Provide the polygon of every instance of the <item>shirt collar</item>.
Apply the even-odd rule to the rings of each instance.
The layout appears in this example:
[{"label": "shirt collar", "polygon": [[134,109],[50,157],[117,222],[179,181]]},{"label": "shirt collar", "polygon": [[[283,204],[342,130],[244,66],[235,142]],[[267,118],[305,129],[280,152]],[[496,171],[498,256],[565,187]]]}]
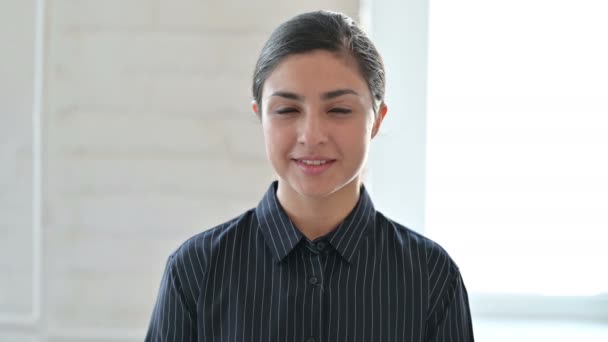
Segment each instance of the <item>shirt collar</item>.
[{"label": "shirt collar", "polygon": [[[281,261],[285,256],[291,252],[304,236],[295,226],[282,207],[276,196],[278,181],[273,181],[266,193],[259,203],[255,210],[261,230],[267,245],[272,252],[277,262]],[[326,238],[329,242],[347,262],[351,263],[354,255],[365,234],[374,226],[375,209],[366,188],[361,184],[359,200],[354,208],[337,228],[321,239]]]},{"label": "shirt collar", "polygon": [[375,221],[375,216],[376,212],[372,201],[364,185],[361,185],[359,199],[356,205],[343,221],[333,232],[328,235],[330,243],[342,256],[348,263],[352,263],[353,257],[365,235],[370,231],[374,231]]},{"label": "shirt collar", "polygon": [[270,186],[266,193],[259,203],[255,210],[261,230],[267,245],[273,253],[277,262],[282,260],[298,243],[302,239],[303,235],[294,225],[280,204],[276,196],[276,192],[278,185],[278,181],[274,181]]}]

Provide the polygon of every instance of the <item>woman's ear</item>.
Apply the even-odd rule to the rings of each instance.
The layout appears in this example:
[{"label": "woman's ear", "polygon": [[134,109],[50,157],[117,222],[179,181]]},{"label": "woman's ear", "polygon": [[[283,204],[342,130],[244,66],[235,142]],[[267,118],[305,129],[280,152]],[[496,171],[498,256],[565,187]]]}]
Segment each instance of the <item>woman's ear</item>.
[{"label": "woman's ear", "polygon": [[387,105],[383,102],[380,105],[379,109],[372,128],[372,134],[371,138],[373,139],[377,134],[384,119],[387,113],[388,109]]},{"label": "woman's ear", "polygon": [[260,109],[257,102],[254,100],[252,100],[252,108],[253,114],[259,118],[260,118],[260,113],[259,111]]}]

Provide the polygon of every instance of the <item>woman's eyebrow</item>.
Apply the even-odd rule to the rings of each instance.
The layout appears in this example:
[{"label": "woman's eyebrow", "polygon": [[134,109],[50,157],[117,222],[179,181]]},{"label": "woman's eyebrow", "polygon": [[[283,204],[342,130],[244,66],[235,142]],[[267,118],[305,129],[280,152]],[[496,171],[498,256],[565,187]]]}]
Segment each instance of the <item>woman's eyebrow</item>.
[{"label": "woman's eyebrow", "polygon": [[[345,95],[350,94],[358,96],[359,94],[353,90],[348,88],[344,89],[340,89],[327,92],[322,94],[321,97],[322,100],[328,100]],[[305,97],[301,95],[292,92],[284,91],[276,91],[269,96],[275,96],[282,97],[288,99],[300,101],[304,101]]]},{"label": "woman's eyebrow", "polygon": [[345,95],[350,94],[358,96],[359,94],[353,90],[351,89],[340,89],[328,92],[322,94],[321,99],[325,100],[329,100],[337,97]]},{"label": "woman's eyebrow", "polygon": [[290,92],[284,91],[276,91],[269,96],[273,97],[271,96],[277,96],[285,98],[294,100],[303,101],[304,99],[304,97],[298,94]]}]

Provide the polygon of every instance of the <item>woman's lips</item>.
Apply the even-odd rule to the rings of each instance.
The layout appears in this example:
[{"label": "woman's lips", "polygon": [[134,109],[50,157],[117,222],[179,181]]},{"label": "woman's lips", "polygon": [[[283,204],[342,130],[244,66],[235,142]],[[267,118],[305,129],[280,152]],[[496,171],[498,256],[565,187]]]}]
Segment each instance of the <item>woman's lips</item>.
[{"label": "woman's lips", "polygon": [[324,172],[332,166],[336,159],[317,159],[319,158],[309,159],[303,158],[301,159],[292,159],[296,164],[305,174],[310,175],[318,175]]}]

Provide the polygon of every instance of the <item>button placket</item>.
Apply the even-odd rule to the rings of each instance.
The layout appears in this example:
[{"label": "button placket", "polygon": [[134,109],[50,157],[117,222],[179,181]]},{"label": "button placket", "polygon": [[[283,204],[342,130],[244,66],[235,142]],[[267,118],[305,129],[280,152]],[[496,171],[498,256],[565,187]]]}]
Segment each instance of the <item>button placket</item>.
[{"label": "button placket", "polygon": [[311,271],[308,275],[307,281],[308,285],[312,291],[311,294],[312,296],[310,304],[312,306],[312,310],[315,314],[315,323],[312,325],[313,329],[308,337],[303,335],[304,341],[317,341],[321,338],[323,313],[322,311],[322,303],[324,294],[323,287],[323,277],[324,277],[321,260],[321,254],[316,249],[316,244],[309,244],[310,249],[309,258],[307,261]]},{"label": "button placket", "polygon": [[320,267],[320,255],[318,254],[312,254],[311,257],[311,268],[312,272],[309,276],[307,280],[309,285],[316,287],[320,287],[323,283],[323,271]]}]

